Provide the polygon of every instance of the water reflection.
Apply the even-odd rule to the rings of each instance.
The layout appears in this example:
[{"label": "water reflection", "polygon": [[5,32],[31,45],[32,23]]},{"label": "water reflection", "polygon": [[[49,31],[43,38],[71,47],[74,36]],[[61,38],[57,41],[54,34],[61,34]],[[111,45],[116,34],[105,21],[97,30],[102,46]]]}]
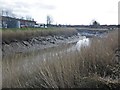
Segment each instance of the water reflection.
[{"label": "water reflection", "polygon": [[76,46],[75,46],[78,51],[80,51],[80,48],[83,47],[81,46],[86,47],[90,45],[90,41],[89,38],[84,37],[84,39],[80,40],[76,43]]}]

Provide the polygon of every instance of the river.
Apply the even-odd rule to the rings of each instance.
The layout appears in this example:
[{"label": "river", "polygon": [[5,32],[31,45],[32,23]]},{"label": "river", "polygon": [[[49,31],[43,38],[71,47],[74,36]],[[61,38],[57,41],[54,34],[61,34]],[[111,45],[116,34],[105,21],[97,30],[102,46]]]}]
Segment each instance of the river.
[{"label": "river", "polygon": [[80,51],[80,47],[83,46],[89,46],[90,42],[88,38],[84,37],[82,39],[78,40],[78,42],[74,44],[69,44],[56,47],[48,48],[49,49],[44,49],[37,51],[29,53],[21,53],[15,54],[11,56],[5,57],[3,57],[3,63],[2,61],[3,69],[3,81],[4,87],[9,87],[9,83],[13,82],[15,78],[25,76],[26,71],[29,75],[33,73],[37,70],[37,67],[39,63],[44,62],[48,60],[59,60],[59,58],[66,57],[66,55],[70,56],[67,54],[73,53],[78,51],[79,53]]}]

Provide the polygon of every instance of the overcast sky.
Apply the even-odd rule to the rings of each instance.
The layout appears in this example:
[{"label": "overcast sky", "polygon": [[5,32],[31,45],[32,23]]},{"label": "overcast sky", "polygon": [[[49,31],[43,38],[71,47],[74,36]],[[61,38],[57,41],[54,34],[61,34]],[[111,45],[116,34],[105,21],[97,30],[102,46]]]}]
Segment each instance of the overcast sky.
[{"label": "overcast sky", "polygon": [[118,1],[120,0],[0,0],[0,9],[6,9],[11,11],[18,16],[30,16],[34,18],[34,20],[38,22],[39,23],[46,23],[46,16],[48,15],[52,16],[52,17],[54,21],[53,23],[56,24],[56,23],[59,24],[83,24],[88,25],[90,24],[92,20],[96,20],[101,24],[118,24]]}]

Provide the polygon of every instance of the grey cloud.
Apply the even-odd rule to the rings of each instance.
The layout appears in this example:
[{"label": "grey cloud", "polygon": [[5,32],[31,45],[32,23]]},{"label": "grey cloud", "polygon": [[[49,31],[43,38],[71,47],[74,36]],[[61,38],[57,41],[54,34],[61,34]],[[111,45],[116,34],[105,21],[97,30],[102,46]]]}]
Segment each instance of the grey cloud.
[{"label": "grey cloud", "polygon": [[51,10],[55,9],[55,6],[54,5],[50,5],[42,2],[42,1],[35,0],[35,2],[32,2],[28,1],[30,2],[25,1],[21,1],[15,0],[16,1],[12,0],[14,1],[12,3],[8,3],[0,0],[0,5],[1,3],[0,8],[10,10],[14,12],[28,12],[31,10],[29,9],[37,10],[41,10],[39,9],[44,10]]},{"label": "grey cloud", "polygon": [[52,10],[56,8],[54,5],[50,5],[39,2],[36,2],[36,4],[35,2],[33,6],[36,6],[36,8],[45,9]]},{"label": "grey cloud", "polygon": [[29,8],[31,5],[28,3],[17,1],[18,2],[14,2],[17,9],[18,8]]},{"label": "grey cloud", "polygon": [[30,2],[26,3],[28,2],[24,2],[18,1],[16,3],[15,1],[16,8],[26,8],[31,9],[29,8],[36,9],[46,9],[50,10],[55,9],[55,6],[54,5],[50,5],[43,3],[39,1],[33,2],[32,3]]}]

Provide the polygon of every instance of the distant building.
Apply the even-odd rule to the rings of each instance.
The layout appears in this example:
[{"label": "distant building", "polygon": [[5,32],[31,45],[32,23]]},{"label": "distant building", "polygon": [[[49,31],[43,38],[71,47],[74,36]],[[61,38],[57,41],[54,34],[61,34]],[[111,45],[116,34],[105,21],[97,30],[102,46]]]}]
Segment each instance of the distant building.
[{"label": "distant building", "polygon": [[6,16],[1,16],[2,18],[1,23],[2,21],[2,28],[17,28],[30,27],[35,27],[33,26],[37,23],[35,21],[27,20],[15,18],[10,17]]}]

